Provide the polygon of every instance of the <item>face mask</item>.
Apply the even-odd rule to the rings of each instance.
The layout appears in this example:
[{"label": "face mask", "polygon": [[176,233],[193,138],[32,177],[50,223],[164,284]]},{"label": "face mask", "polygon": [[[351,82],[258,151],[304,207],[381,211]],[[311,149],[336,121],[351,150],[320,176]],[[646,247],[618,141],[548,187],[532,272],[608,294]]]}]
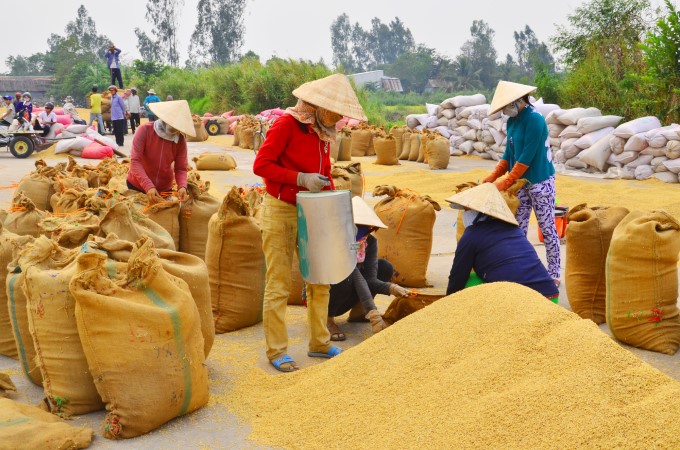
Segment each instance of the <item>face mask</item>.
[{"label": "face mask", "polygon": [[337,122],[343,117],[336,113],[326,110],[322,108],[317,108],[316,112],[317,116],[317,121],[326,128],[330,128],[334,127]]},{"label": "face mask", "polygon": [[513,102],[503,108],[502,113],[510,117],[515,117],[518,115],[519,111],[519,104],[520,100]]},{"label": "face mask", "polygon": [[464,227],[466,228],[473,224],[474,221],[477,217],[479,213],[478,211],[472,210],[467,210],[463,212],[463,219]]}]

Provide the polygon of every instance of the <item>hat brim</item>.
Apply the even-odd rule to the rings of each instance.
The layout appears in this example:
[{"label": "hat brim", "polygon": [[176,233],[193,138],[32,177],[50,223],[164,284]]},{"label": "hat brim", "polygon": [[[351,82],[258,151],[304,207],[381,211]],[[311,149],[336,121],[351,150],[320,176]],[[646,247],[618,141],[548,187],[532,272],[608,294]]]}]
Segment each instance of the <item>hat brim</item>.
[{"label": "hat brim", "polygon": [[511,224],[518,226],[518,222],[500,193],[493,183],[485,183],[465,190],[445,199],[454,209],[471,209]]},{"label": "hat brim", "polygon": [[381,220],[374,211],[364,200],[357,196],[352,198],[352,207],[355,225],[361,225],[385,229],[388,228]]},{"label": "hat brim", "polygon": [[362,121],[368,121],[364,111],[348,78],[342,74],[334,74],[324,78],[305,83],[291,93],[297,98],[313,105],[341,115],[347,117]]},{"label": "hat brim", "polygon": [[498,84],[489,108],[488,116],[494,114],[502,109],[509,104],[537,90],[537,87],[501,80]]},{"label": "hat brim", "polygon": [[171,101],[149,103],[148,106],[153,114],[161,120],[184,134],[192,137],[196,137],[196,131],[188,103],[186,100],[175,100]]}]

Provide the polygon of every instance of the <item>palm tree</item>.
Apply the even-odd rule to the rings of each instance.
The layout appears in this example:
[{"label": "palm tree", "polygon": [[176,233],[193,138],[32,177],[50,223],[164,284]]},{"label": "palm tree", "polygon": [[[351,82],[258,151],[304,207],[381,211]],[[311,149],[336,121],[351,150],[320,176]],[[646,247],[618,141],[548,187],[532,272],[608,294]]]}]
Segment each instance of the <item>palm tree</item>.
[{"label": "palm tree", "polygon": [[457,90],[472,90],[480,88],[481,84],[480,73],[481,75],[481,69],[474,70],[476,69],[472,64],[470,58],[469,58],[460,54],[452,64],[453,80]]}]

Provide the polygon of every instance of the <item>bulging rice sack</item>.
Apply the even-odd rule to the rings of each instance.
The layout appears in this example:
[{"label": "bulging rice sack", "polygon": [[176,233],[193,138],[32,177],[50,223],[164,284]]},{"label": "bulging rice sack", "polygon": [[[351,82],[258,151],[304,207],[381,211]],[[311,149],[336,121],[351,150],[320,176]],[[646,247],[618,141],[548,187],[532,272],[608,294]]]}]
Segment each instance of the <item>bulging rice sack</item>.
[{"label": "bulging rice sack", "polygon": [[449,164],[450,156],[450,145],[449,140],[441,136],[437,136],[429,145],[428,150],[428,165],[430,169],[447,169]]},{"label": "bulging rice sack", "polygon": [[224,170],[226,171],[235,169],[237,166],[235,159],[231,155],[224,153],[203,153],[197,157],[193,158],[193,160],[198,170]]},{"label": "bulging rice sack", "polygon": [[634,210],[624,218],[614,230],[606,263],[606,276],[607,286],[606,307],[607,323],[614,336],[621,341],[636,347],[671,355],[675,354],[680,344],[680,315],[677,307],[678,289],[678,254],[680,250],[680,222],[664,211],[643,212]]},{"label": "bulging rice sack", "polygon": [[264,294],[265,268],[261,232],[256,220],[251,216],[247,202],[239,194],[237,188],[233,187],[225,197],[218,211],[210,220],[205,260],[208,268],[216,333],[220,334],[253,325],[261,321]]},{"label": "bulging rice sack", "polygon": [[13,401],[13,400],[0,398],[0,442],[4,448],[11,449],[85,449],[91,444],[93,433],[92,428],[71,426],[61,419],[51,414],[33,406]]},{"label": "bulging rice sack", "polygon": [[119,238],[133,242],[144,236],[148,236],[153,240],[156,247],[174,250],[176,249],[173,238],[163,227],[147,217],[130,205],[130,202],[118,202],[111,207],[105,214],[100,223],[100,229],[104,236],[110,233],[116,234]]},{"label": "bulging rice sack", "polygon": [[385,137],[377,136],[374,139],[374,146],[377,157],[375,164],[384,165],[399,165],[397,149],[397,139],[390,135]]},{"label": "bulging rice sack", "polygon": [[80,250],[66,250],[43,235],[21,253],[18,263],[25,275],[23,287],[28,301],[28,321],[36,353],[36,361],[43,377],[44,402],[41,406],[48,411],[65,417],[83,414],[103,409],[103,403],[93,381],[78,333],[75,314],[75,301],[69,290],[69,284],[76,271],[76,259]]},{"label": "bulging rice sack", "polygon": [[410,152],[411,144],[411,132],[407,127],[406,130],[401,136],[402,144],[402,149],[400,154],[398,158],[400,160],[408,160]]},{"label": "bulging rice sack", "polygon": [[343,168],[334,166],[330,173],[336,190],[352,190],[352,185],[349,173]]},{"label": "bulging rice sack", "polygon": [[419,159],[422,134],[417,132],[412,132],[410,138],[409,152],[410,151],[408,158],[409,161],[416,161]]},{"label": "bulging rice sack", "polygon": [[98,217],[93,213],[86,211],[80,211],[75,213],[71,213],[61,216],[51,216],[42,220],[39,225],[41,229],[60,245],[66,248],[75,248],[85,243],[90,235],[98,235],[100,230]]},{"label": "bulging rice sack", "polygon": [[361,162],[357,162],[343,163],[337,163],[333,165],[333,168],[340,168],[346,171],[346,173],[350,180],[351,184],[352,196],[358,196],[363,198],[364,188],[364,175],[363,177]]},{"label": "bulging rice sack", "polygon": [[36,170],[25,176],[19,182],[15,194],[23,193],[33,202],[37,209],[44,211],[49,210],[50,204],[50,197],[54,192],[52,184],[61,173],[56,167],[51,167],[47,166],[44,160],[38,160],[35,164]]},{"label": "bulging rice sack", "polygon": [[21,268],[13,262],[6,280],[6,291],[8,308],[10,316],[12,334],[13,334],[22,370],[28,379],[34,384],[38,386],[42,386],[42,375],[36,363],[36,353],[32,338],[29,330],[27,306],[28,302],[23,288],[24,280],[24,275],[21,271]]},{"label": "bulging rice sack", "polygon": [[567,242],[566,253],[565,285],[571,310],[584,319],[589,319],[598,324],[606,322],[606,279],[605,272],[607,255],[614,229],[629,212],[625,207],[596,207],[590,208],[584,203],[571,209],[567,216],[569,225],[566,230],[566,236]]},{"label": "bulging rice sack", "polygon": [[218,199],[208,193],[209,185],[207,181],[205,190],[200,189],[198,185],[194,183],[188,183],[187,189],[189,194],[189,200],[181,204],[179,223],[180,228],[179,247],[179,251],[187,253],[196,256],[202,260],[205,260],[205,252],[208,235],[208,224],[210,219],[217,211],[221,203]]},{"label": "bulging rice sack", "polygon": [[373,137],[371,130],[367,128],[361,128],[352,130],[351,149],[351,157],[358,157],[369,156],[369,149],[371,145]]},{"label": "bulging rice sack", "polygon": [[197,115],[193,115],[192,118],[194,125],[196,136],[194,137],[185,134],[185,138],[187,142],[202,142],[206,141],[209,137],[208,133],[203,124],[200,117]]},{"label": "bulging rice sack", "polygon": [[421,196],[413,191],[401,190],[394,186],[381,185],[374,188],[373,196],[387,195],[373,207],[376,213],[388,228],[379,230],[375,233],[378,240],[378,257],[387,259],[394,267],[393,281],[401,285],[412,287],[423,287],[427,286],[426,274],[431,252],[433,235],[433,229],[436,216],[435,212],[441,209],[438,203],[427,196]]},{"label": "bulging rice sack", "polygon": [[39,223],[45,216],[44,212],[37,209],[33,202],[26,196],[22,193],[18,193],[14,198],[12,202],[12,206],[8,211],[9,213],[5,219],[4,223],[4,227],[9,231],[16,234],[37,237],[42,233]]},{"label": "bulging rice sack", "polygon": [[151,240],[145,237],[136,243],[128,261],[126,279],[117,283],[107,278],[106,255],[95,253],[83,254],[78,257],[77,271],[70,284],[70,290],[76,301],[76,319],[85,354],[90,365],[97,388],[106,404],[107,414],[102,426],[104,436],[111,439],[128,438],[144,434],[177,417],[191,412],[205,405],[208,400],[208,380],[199,315],[187,284],[179,278],[171,275],[164,269]]},{"label": "bulging rice sack", "polygon": [[426,294],[418,293],[418,294],[402,297],[395,298],[390,304],[385,312],[382,316],[384,321],[389,325],[391,325],[409,315],[430,305],[445,296],[444,295]]}]

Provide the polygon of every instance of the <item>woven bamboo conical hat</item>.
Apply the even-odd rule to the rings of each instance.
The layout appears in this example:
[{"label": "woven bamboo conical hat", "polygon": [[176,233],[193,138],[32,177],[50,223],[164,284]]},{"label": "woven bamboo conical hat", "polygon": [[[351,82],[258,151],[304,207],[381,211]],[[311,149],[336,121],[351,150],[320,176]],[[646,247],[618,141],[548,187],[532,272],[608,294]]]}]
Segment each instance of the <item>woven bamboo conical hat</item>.
[{"label": "woven bamboo conical hat", "polygon": [[375,212],[364,200],[357,196],[352,198],[352,206],[355,225],[363,225],[371,227],[384,228],[388,228],[381,220]]},{"label": "woven bamboo conical hat", "polygon": [[509,104],[531,93],[537,89],[537,87],[511,82],[501,80],[499,81],[490,106],[488,114],[489,115],[493,114]]},{"label": "woven bamboo conical hat", "polygon": [[517,226],[518,223],[496,186],[492,183],[484,183],[478,186],[465,190],[446,199],[447,202],[451,203],[453,208],[462,209],[466,208],[477,211],[487,215]]},{"label": "woven bamboo conical hat", "polygon": [[192,137],[196,137],[196,133],[189,106],[187,100],[175,100],[171,101],[149,103],[148,105],[151,110],[158,118],[182,133]]},{"label": "woven bamboo conical hat", "polygon": [[313,105],[323,108],[329,111],[362,121],[367,121],[367,118],[359,102],[355,92],[346,76],[342,74],[334,74],[327,77],[313,81],[305,83],[292,92],[295,97]]}]

